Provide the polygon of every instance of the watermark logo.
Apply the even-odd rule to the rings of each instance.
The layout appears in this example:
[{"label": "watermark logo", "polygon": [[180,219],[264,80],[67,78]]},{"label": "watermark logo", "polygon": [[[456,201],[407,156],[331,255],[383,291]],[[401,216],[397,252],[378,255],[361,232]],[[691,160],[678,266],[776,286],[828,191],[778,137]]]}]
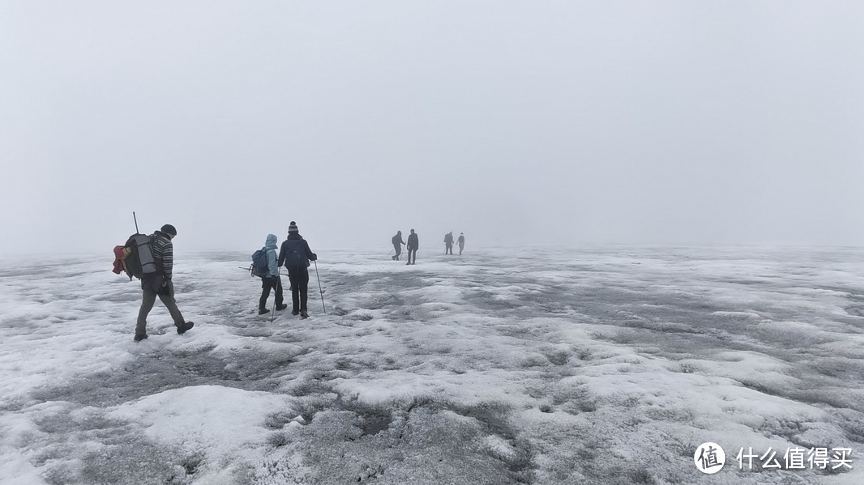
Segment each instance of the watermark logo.
[{"label": "watermark logo", "polygon": [[[813,469],[829,470],[838,474],[853,469],[852,460],[853,449],[849,447],[825,448],[826,447],[805,448],[796,446],[792,448],[787,448],[784,452],[780,450],[775,451],[770,447],[763,453],[750,447],[740,449],[735,459],[738,463],[738,470],[768,470],[772,469],[781,470],[796,470]],[[714,474],[720,471],[725,464],[726,456],[721,446],[712,442],[706,442],[699,446],[694,453],[694,463],[699,470],[706,474]]]},{"label": "watermark logo", "polygon": [[799,447],[787,448],[782,455],[782,460],[776,451],[769,447],[765,453],[755,452],[751,446],[746,450],[742,447],[736,457],[740,470],[754,470],[753,460],[757,460],[756,469],[759,469],[759,461],[762,469],[781,469],[786,470],[805,469],[838,470],[842,472],[852,469],[851,448],[826,448],[820,447],[808,449]]},{"label": "watermark logo", "polygon": [[698,447],[694,454],[694,461],[697,468],[705,474],[713,474],[719,472],[724,466],[726,457],[723,449],[717,443],[707,442]]}]

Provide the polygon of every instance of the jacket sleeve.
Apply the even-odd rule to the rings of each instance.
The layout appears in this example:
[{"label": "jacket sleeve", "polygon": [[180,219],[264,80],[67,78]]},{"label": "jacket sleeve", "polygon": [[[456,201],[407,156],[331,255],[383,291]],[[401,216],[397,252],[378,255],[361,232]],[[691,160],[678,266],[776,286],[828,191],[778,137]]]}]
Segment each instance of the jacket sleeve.
[{"label": "jacket sleeve", "polygon": [[279,272],[279,266],[277,263],[277,259],[276,250],[272,249],[267,252],[268,258],[268,269],[270,276],[278,276]]},{"label": "jacket sleeve", "polygon": [[288,241],[283,241],[283,242],[280,247],[279,255],[278,256],[277,267],[282,267],[285,262],[286,254],[285,247],[286,249],[286,242]]},{"label": "jacket sleeve", "polygon": [[163,273],[169,280],[172,276],[173,262],[173,243],[169,242],[164,246],[163,255]]},{"label": "jacket sleeve", "polygon": [[307,258],[311,261],[316,261],[317,259],[317,255],[311,251],[311,250],[307,242],[304,240],[306,255]]}]

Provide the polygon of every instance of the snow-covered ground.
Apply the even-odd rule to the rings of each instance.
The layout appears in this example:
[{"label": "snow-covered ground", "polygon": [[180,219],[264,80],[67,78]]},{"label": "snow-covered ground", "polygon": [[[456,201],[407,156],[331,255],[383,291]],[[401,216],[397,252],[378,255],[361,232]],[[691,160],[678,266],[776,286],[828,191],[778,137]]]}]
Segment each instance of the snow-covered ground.
[{"label": "snow-covered ground", "polygon": [[[313,265],[307,321],[280,311],[273,322],[255,311],[261,283],[237,267],[250,263],[247,253],[175,253],[178,307],[196,328],[179,337],[164,307],[158,301],[149,319],[149,339],[137,344],[132,339],[141,294],[138,282],[111,273],[111,255],[60,260],[7,259],[0,261],[0,477],[3,484],[374,484],[809,483],[864,483],[864,251],[855,249],[793,249],[623,248],[603,250],[501,249],[474,251],[469,247],[462,257],[420,251],[417,266],[407,266],[382,255],[320,250],[319,272],[327,311],[324,315]],[[713,476],[701,473],[694,463],[694,451],[704,442],[718,443],[726,452],[725,467]],[[771,470],[769,448],[780,464],[804,450],[803,469]],[[823,470],[806,460],[822,450],[830,454]],[[759,456],[741,467],[736,457],[741,447]],[[842,448],[851,449],[848,462],[837,459]]]}]

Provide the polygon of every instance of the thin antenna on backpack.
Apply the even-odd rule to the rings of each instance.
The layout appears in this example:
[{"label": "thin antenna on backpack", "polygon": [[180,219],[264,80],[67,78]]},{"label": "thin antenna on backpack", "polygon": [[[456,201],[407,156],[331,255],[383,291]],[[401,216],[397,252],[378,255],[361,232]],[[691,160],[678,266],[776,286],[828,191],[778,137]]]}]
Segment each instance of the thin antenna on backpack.
[{"label": "thin antenna on backpack", "polygon": [[138,230],[137,219],[135,212],[134,210],[133,212],[133,219],[135,223],[136,231],[136,233],[140,233],[139,228]]}]

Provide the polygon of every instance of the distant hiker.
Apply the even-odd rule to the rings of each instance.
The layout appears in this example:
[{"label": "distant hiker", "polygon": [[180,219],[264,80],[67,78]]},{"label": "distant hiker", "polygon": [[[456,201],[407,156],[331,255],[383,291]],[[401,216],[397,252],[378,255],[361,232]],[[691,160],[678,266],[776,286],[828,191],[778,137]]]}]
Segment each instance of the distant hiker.
[{"label": "distant hiker", "polygon": [[447,233],[444,238],[445,248],[445,255],[448,254],[452,255],[453,254],[452,249],[454,242],[452,231],[448,233]]},{"label": "distant hiker", "polygon": [[459,255],[462,255],[463,249],[464,249],[465,239],[464,235],[460,231],[460,235],[458,239],[459,251]]},{"label": "distant hiker", "polygon": [[271,289],[275,289],[275,306],[276,310],[283,310],[287,308],[287,304],[283,304],[283,290],[279,273],[279,268],[276,251],[277,245],[277,237],[273,234],[269,234],[266,239],[265,245],[268,267],[266,275],[262,277],[262,293],[259,302],[259,314],[265,314],[270,311],[266,308],[266,302],[269,297]]},{"label": "distant hiker", "polygon": [[405,245],[405,243],[402,239],[402,235],[401,231],[397,231],[396,235],[392,237],[391,241],[394,247],[395,255],[391,258],[394,260],[400,260],[401,250],[402,250],[401,245]]},{"label": "distant hiker", "polygon": [[178,334],[183,334],[194,326],[193,321],[186,322],[178,308],[174,296],[174,287],[172,279],[173,259],[173,245],[171,241],[178,234],[173,225],[165,224],[151,236],[152,240],[153,256],[156,263],[156,272],[141,279],[141,284],[143,291],[143,298],[138,317],[134,340],[138,342],[148,337],[146,330],[146,319],[155,302],[157,295],[168,310],[174,322]]},{"label": "distant hiker", "polygon": [[309,261],[317,261],[317,255],[310,250],[308,243],[299,235],[299,231],[295,221],[291,221],[289,227],[289,233],[286,240],[282,242],[278,258],[278,266],[284,265],[288,269],[292,295],[292,315],[300,315],[303,319],[308,318],[307,307],[307,290],[309,278],[308,269]]},{"label": "distant hiker", "polygon": [[407,243],[408,257],[408,261],[406,265],[416,264],[416,253],[419,248],[419,243],[418,236],[412,228],[408,237]]}]

